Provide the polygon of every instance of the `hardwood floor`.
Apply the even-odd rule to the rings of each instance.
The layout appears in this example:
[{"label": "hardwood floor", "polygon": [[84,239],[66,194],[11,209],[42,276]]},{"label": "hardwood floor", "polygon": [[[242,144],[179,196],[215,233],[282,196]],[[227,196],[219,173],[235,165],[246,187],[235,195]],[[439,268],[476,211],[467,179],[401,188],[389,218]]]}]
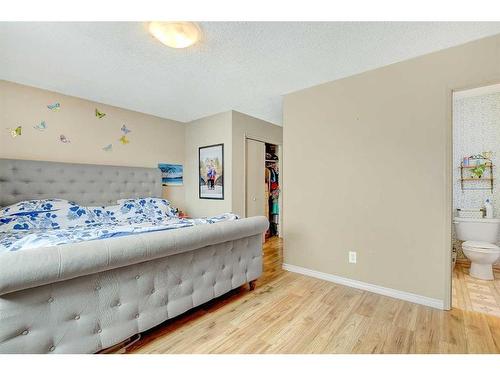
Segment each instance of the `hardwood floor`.
[{"label": "hardwood floor", "polygon": [[459,261],[455,266],[453,274],[453,306],[462,310],[480,312],[496,316],[500,319],[500,268],[493,268],[495,280],[489,281],[480,280],[469,276],[470,263],[467,261]]},{"label": "hardwood floor", "polygon": [[264,245],[264,274],[257,282],[256,290],[251,291],[244,287],[207,304],[194,309],[145,333],[139,341],[129,348],[128,353],[500,353],[500,318],[487,314],[456,308],[450,311],[443,311],[358,290],[282,270],[282,241],[274,237]]}]

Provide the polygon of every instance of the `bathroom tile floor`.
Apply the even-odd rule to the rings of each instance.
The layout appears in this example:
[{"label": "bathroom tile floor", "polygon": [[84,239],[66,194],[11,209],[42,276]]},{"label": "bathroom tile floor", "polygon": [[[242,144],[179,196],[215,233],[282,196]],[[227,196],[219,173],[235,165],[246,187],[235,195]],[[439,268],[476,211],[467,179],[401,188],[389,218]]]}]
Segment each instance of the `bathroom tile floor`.
[{"label": "bathroom tile floor", "polygon": [[452,292],[453,306],[462,310],[479,312],[500,317],[500,268],[494,268],[495,280],[487,281],[476,279],[469,275],[470,264],[465,261],[459,261],[455,266],[453,274],[453,288]]}]

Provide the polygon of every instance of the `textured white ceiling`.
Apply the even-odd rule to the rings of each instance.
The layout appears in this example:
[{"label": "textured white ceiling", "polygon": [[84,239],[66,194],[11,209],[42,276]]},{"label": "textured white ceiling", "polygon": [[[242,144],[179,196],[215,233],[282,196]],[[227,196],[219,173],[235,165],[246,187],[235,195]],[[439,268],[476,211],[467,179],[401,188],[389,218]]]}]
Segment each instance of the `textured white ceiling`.
[{"label": "textured white ceiling", "polygon": [[40,23],[0,22],[0,78],[184,122],[227,110],[234,109],[279,124],[282,120],[282,95],[301,89],[490,35],[500,33],[500,23],[450,23],[332,22],[323,23],[296,22],[200,22],[205,37],[202,42],[185,50],[170,49],[151,37],[144,23],[134,22],[74,23]]}]

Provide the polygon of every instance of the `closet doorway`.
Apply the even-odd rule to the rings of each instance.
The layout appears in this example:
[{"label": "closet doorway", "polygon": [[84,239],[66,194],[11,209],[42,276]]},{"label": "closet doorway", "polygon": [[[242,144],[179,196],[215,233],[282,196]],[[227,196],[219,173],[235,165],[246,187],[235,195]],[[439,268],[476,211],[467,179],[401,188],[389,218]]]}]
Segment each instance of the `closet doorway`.
[{"label": "closet doorway", "polygon": [[255,216],[263,216],[267,217],[270,223],[268,231],[266,233],[266,239],[275,236],[281,237],[281,211],[282,207],[281,200],[280,159],[280,146],[251,138],[246,138],[246,205],[245,209],[246,217]]}]

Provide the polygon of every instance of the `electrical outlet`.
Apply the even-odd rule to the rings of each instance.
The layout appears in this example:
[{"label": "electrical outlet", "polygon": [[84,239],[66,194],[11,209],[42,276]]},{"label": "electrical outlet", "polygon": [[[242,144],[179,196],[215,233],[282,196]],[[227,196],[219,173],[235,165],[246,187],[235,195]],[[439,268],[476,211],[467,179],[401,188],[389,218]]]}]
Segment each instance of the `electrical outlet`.
[{"label": "electrical outlet", "polygon": [[349,251],[349,263],[357,263],[357,253],[354,251]]}]

